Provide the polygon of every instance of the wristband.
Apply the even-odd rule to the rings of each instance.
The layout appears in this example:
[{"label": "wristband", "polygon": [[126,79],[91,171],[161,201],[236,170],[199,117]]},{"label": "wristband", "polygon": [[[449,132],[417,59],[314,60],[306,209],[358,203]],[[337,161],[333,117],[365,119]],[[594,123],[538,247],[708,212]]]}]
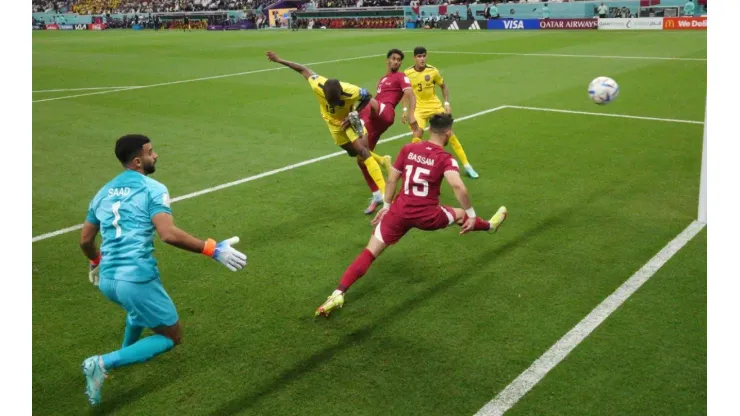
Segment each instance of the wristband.
[{"label": "wristband", "polygon": [[205,241],[205,245],[201,253],[207,256],[212,257],[215,250],[216,245],[216,241],[210,238]]},{"label": "wristband", "polygon": [[446,106],[450,105],[451,104],[447,101],[445,101],[444,104]]},{"label": "wristband", "polygon": [[403,107],[403,112],[407,112],[408,111],[407,107]]},{"label": "wristband", "polygon": [[90,264],[95,265],[93,266],[98,266],[102,258],[102,254],[99,254],[97,258],[93,260],[90,260]]},{"label": "wristband", "polygon": [[474,208],[473,209],[472,207],[464,211],[466,212],[466,213],[469,218],[475,218],[476,216],[476,214]]},{"label": "wristband", "polygon": [[384,201],[383,203],[384,205],[383,204],[383,209],[389,209],[389,208],[391,204],[387,202]]}]

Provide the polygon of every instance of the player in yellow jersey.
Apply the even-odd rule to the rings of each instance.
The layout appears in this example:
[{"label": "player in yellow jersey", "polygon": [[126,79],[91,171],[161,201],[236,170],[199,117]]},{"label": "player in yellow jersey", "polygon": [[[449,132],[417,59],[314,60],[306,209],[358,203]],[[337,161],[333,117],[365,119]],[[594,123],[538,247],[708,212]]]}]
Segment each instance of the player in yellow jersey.
[{"label": "player in yellow jersey", "polygon": [[372,95],[363,88],[334,79],[330,79],[316,74],[305,66],[279,58],[274,52],[267,51],[268,60],[284,65],[303,75],[308,81],[319,103],[320,112],[335,143],[347,152],[349,156],[358,158],[364,165],[381,192],[385,190],[385,182],[380,166],[385,166],[388,171],[391,166],[391,156],[380,156],[370,151],[364,144],[364,140],[356,140],[365,134],[363,125],[358,113],[373,101]]},{"label": "player in yellow jersey", "polygon": [[[426,64],[427,50],[423,47],[415,47],[414,52],[415,65],[405,70],[405,75],[410,79],[416,99],[416,106],[414,115],[419,128],[411,127],[414,137],[412,142],[420,142],[430,117],[439,113],[451,113],[451,108],[449,102],[449,91],[438,69]],[[457,136],[453,132],[448,142],[462,163],[467,175],[474,179],[480,177],[470,164],[463,148]],[[402,123],[406,124],[408,117],[406,103],[404,98],[403,107]],[[436,85],[441,88],[444,99],[444,104],[438,99],[435,89]]]}]

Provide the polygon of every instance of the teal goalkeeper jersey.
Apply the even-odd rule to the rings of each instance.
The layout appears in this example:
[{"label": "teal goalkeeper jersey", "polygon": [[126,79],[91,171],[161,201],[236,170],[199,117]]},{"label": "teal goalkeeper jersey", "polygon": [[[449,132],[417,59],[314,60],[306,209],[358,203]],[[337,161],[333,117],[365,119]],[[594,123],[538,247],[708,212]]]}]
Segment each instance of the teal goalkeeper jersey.
[{"label": "teal goalkeeper jersey", "polygon": [[166,187],[157,181],[133,170],[126,170],[101,188],[90,203],[86,220],[99,226],[102,238],[101,251],[102,256],[99,273],[100,279],[112,279],[133,282],[146,282],[160,277],[157,262],[153,256],[155,228],[152,219],[156,214],[164,212],[171,214],[169,195]]}]

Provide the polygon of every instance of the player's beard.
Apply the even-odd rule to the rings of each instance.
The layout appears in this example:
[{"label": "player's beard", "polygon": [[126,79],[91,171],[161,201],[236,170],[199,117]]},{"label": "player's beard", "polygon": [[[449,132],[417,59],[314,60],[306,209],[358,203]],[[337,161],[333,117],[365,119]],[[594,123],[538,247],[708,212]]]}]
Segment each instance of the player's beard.
[{"label": "player's beard", "polygon": [[150,163],[152,164],[144,164],[142,167],[144,171],[145,174],[148,175],[154,173],[156,169],[155,166],[155,162]]}]

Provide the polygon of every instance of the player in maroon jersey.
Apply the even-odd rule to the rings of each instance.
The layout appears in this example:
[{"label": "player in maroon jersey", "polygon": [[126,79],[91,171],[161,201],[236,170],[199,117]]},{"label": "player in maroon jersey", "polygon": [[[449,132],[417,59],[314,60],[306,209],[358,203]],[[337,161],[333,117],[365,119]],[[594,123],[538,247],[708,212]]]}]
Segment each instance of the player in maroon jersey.
[{"label": "player in maroon jersey", "polygon": [[[336,289],[316,311],[315,315],[327,316],[333,310],[344,305],[344,294],[352,284],[365,274],[373,262],[388,246],[396,243],[409,231],[414,228],[429,231],[445,228],[455,223],[462,225],[461,235],[471,231],[497,231],[509,214],[503,205],[489,221],[477,217],[471,205],[466,188],[460,176],[457,161],[444,150],[452,133],[453,118],[450,114],[441,113],[430,117],[430,138],[427,142],[411,143],[404,146],[400,152],[388,177],[384,198],[384,206],[372,221],[375,228],[367,246],[345,271]],[[440,187],[444,179],[448,182],[462,208],[456,208],[440,205],[439,201]],[[399,178],[403,184],[398,198],[394,201]]]},{"label": "player in maroon jersey", "polygon": [[[366,147],[373,151],[381,135],[395,122],[395,108],[405,95],[411,109],[407,114],[413,114],[416,101],[409,78],[400,69],[405,55],[400,49],[390,49],[387,54],[387,73],[379,80],[375,99],[359,114],[365,127],[365,133],[362,138]],[[364,213],[369,214],[373,213],[382,200],[383,197],[364,164],[357,162],[373,195],[370,203]],[[415,119],[409,119],[409,125],[418,129]]]}]

